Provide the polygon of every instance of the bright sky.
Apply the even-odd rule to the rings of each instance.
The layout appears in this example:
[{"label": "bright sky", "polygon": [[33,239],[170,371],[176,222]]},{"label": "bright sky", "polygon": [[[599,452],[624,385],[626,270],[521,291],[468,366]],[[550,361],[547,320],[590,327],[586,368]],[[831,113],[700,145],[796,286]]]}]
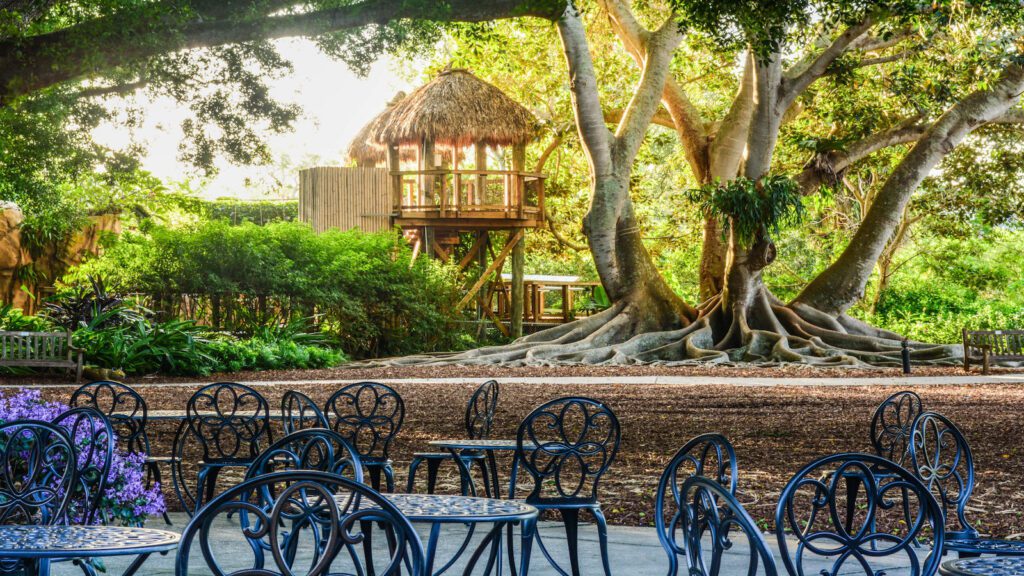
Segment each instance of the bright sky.
[{"label": "bright sky", "polygon": [[[398,76],[392,63],[383,60],[376,63],[366,78],[357,77],[344,64],[322,55],[312,42],[301,38],[277,41],[280,53],[294,63],[294,74],[271,83],[272,92],[278,100],[300,104],[304,112],[291,132],[269,136],[269,145],[276,164],[303,167],[310,164],[325,165],[340,164],[351,137],[380,111],[398,90],[408,90],[409,84]],[[182,139],[180,124],[187,111],[169,98],[147,99],[140,101],[145,110],[145,123],[135,134],[136,139],[148,144],[148,153],[143,160],[143,167],[166,181],[199,180],[193,168],[178,161],[178,146]],[[286,195],[296,195],[297,168],[282,169],[274,166],[238,166],[221,163],[219,175],[203,187],[203,195],[208,197],[231,196],[246,198],[260,197],[262,188],[275,179],[285,184]],[[124,146],[131,138],[123,127],[107,125],[93,133],[98,141],[114,146]]]}]

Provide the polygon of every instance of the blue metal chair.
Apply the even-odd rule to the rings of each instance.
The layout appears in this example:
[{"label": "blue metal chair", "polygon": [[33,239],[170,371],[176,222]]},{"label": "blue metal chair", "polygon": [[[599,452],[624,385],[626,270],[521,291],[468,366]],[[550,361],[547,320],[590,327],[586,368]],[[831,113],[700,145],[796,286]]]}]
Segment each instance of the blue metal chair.
[{"label": "blue metal chair", "polygon": [[[498,381],[490,380],[477,387],[467,403],[464,421],[467,439],[477,440],[489,438],[493,423],[500,391]],[[408,471],[407,492],[414,493],[416,472],[421,464],[427,463],[427,493],[434,494],[439,470],[442,463],[455,459],[451,452],[418,452],[413,455]],[[459,467],[460,475],[464,475],[463,470],[471,470],[474,463],[478,465],[483,478],[483,485],[489,490],[489,473],[484,460],[485,454],[479,451],[466,450],[458,453],[463,465]],[[473,481],[469,478],[462,477],[463,493],[467,493],[468,488]]]},{"label": "blue metal chair", "polygon": [[[251,567],[230,572],[234,574],[259,574],[267,576],[302,574],[317,576],[333,574],[359,574],[383,576],[397,576],[404,573],[414,576],[425,576],[426,560],[422,544],[413,526],[387,499],[364,484],[333,474],[315,471],[284,471],[249,479],[216,496],[200,509],[183,531],[176,561],[176,575],[187,576],[193,548],[198,547],[203,561],[213,574],[225,574],[220,558],[231,557],[236,565],[240,559],[252,558]],[[374,523],[389,534],[389,547],[374,551],[372,558],[360,553],[356,544],[365,541],[362,527]],[[214,537],[212,527],[234,513],[243,521],[235,539],[219,529]]]},{"label": "blue metal chair", "polygon": [[246,479],[282,470],[306,470],[327,472],[352,478],[355,482],[363,482],[363,469],[359,456],[339,434],[324,428],[311,428],[294,432],[280,439],[266,449],[255,459],[246,472]]},{"label": "blue metal chair", "polygon": [[323,413],[314,401],[303,393],[293,390],[288,390],[282,397],[281,403],[282,425],[285,436],[300,430],[312,428],[329,428],[329,424]]},{"label": "blue metal chair", "polygon": [[975,479],[973,456],[969,443],[955,424],[943,415],[933,412],[924,412],[915,420],[910,441],[910,465],[920,479],[937,499],[941,506],[946,520],[946,537],[944,550],[957,553],[961,558],[989,554],[1004,556],[1024,556],[1024,541],[984,539],[966,518],[966,509],[974,489]]},{"label": "blue metal chair", "polygon": [[[51,423],[33,420],[15,420],[0,425],[0,488],[0,524],[22,524],[51,525],[65,523],[77,482],[77,452],[66,429]],[[0,573],[22,572],[26,574],[33,573],[33,564],[16,559],[0,558]]]},{"label": "blue metal chair", "polygon": [[877,455],[897,463],[901,466],[905,466],[909,452],[911,432],[916,419],[923,411],[922,399],[913,391],[902,391],[891,395],[878,406],[872,417],[870,429],[870,436],[872,447]]},{"label": "blue metal chair", "polygon": [[[737,574],[777,576],[777,567],[772,553],[763,535],[754,521],[734,496],[734,491],[706,476],[694,475],[687,478],[679,489],[679,501],[684,504],[679,525],[687,567],[687,574],[691,576],[718,576],[723,573],[732,576]],[[741,536],[746,539],[749,553],[745,555],[738,554],[732,564],[723,571],[725,553],[736,546]],[[674,567],[670,575],[677,574]]]},{"label": "blue metal chair", "polygon": [[395,492],[394,472],[389,455],[390,444],[401,428],[405,413],[404,403],[397,391],[387,385],[371,382],[361,382],[345,386],[334,393],[326,402],[324,411],[333,430],[342,436],[357,452],[370,479],[370,485],[376,490],[381,491],[382,475],[386,492]]},{"label": "blue metal chair", "polygon": [[[119,446],[125,451],[146,454],[146,488],[151,487],[154,482],[164,486],[160,465],[171,463],[171,457],[154,457],[151,452],[151,447],[147,432],[148,418],[148,405],[140,394],[131,387],[119,382],[109,381],[94,381],[78,388],[72,395],[70,401],[70,407],[90,407],[104,414],[111,423],[117,436]],[[173,524],[165,511],[162,516],[167,525]]]},{"label": "blue metal chair", "polygon": [[[175,487],[186,510],[197,510],[214,495],[218,475],[225,467],[247,468],[261,452],[261,444],[270,443],[269,406],[264,397],[251,387],[231,382],[219,382],[202,387],[189,398],[186,407],[186,417],[176,434],[174,472]],[[198,468],[194,495],[189,494],[191,487],[184,477],[182,464],[193,459],[185,454],[189,444],[194,444],[198,452],[195,463]]]},{"label": "blue metal chair", "polygon": [[[610,576],[606,522],[598,498],[599,481],[614,460],[620,445],[621,433],[619,421],[612,411],[596,400],[578,397],[567,397],[548,402],[538,407],[525,418],[517,432],[516,461],[532,476],[533,486],[525,501],[541,510],[557,510],[561,515],[566,529],[571,573],[579,576],[578,534],[579,512],[587,509],[596,520],[604,572]],[[538,534],[537,543],[550,564],[563,576],[568,575],[551,556]],[[512,483],[510,493],[515,489]]]},{"label": "blue metal chair", "polygon": [[[808,464],[789,481],[782,493],[775,514],[776,535],[781,556],[788,572],[795,576],[813,573],[822,576],[836,576],[850,570],[872,576],[892,569],[892,557],[905,557],[909,576],[934,576],[941,562],[944,537],[942,511],[935,499],[916,476],[893,462],[872,454],[844,453],[821,458]],[[846,492],[842,480],[852,475],[863,479],[863,497],[858,499],[853,518],[844,517]],[[916,540],[923,535],[931,536],[934,548],[922,564],[914,549]],[[830,563],[828,568],[808,568],[807,562]],[[795,536],[797,543],[794,547],[788,536]]]},{"label": "blue metal chair", "polygon": [[[680,532],[687,520],[687,507],[690,501],[681,486],[691,477],[702,477],[711,479],[718,485],[725,486],[730,494],[735,494],[738,476],[735,451],[730,442],[720,434],[711,433],[698,436],[690,440],[677,452],[661,475],[656,496],[655,509],[655,522],[659,538],[669,557],[669,576],[674,576],[678,573],[679,557],[687,554],[685,532]],[[678,540],[679,535],[683,537],[682,541]]]},{"label": "blue metal chair", "polygon": [[33,420],[14,420],[0,425],[0,470],[7,472],[0,474],[0,524],[30,524],[51,525],[63,522],[77,482],[77,452],[66,429],[51,423]]}]

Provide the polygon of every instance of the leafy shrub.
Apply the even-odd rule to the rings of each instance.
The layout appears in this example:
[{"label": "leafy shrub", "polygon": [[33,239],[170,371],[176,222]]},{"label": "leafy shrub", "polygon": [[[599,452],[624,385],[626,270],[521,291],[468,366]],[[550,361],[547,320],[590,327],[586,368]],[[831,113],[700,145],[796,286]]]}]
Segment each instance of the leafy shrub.
[{"label": "leafy shrub", "polygon": [[[52,301],[44,303],[43,308],[45,316],[56,325],[69,330],[73,330],[84,326],[90,326],[94,329],[109,326],[115,326],[137,321],[144,318],[145,313],[118,296],[107,293],[101,280],[96,278],[88,278],[92,288],[77,287],[69,289]],[[103,318],[97,324],[97,318]]]},{"label": "leafy shrub", "polygon": [[298,217],[298,201],[244,201],[231,198],[218,198],[220,199],[202,202],[202,212],[209,220],[218,220],[225,219],[233,225],[238,225],[247,222],[259,225],[265,225],[273,222],[288,221],[295,221]]},{"label": "leafy shrub", "polygon": [[259,326],[284,325],[298,317],[316,317],[347,353],[357,357],[403,354],[460,347],[466,345],[453,316],[444,311],[453,309],[460,296],[455,271],[423,257],[412,262],[410,247],[393,232],[372,233],[331,231],[317,235],[305,224],[281,222],[260,227],[252,224],[232,226],[222,220],[180,228],[154,227],[145,234],[127,233],[101,257],[87,262],[65,280],[82,284],[90,274],[103,277],[111,287],[122,292],[161,295],[199,295],[223,307],[243,296],[252,300],[273,299],[264,314],[231,314],[234,321],[245,318],[245,322],[223,327],[253,335]]},{"label": "leafy shrub", "polygon": [[161,373],[179,375],[205,375],[215,372],[300,368],[321,368],[335,366],[345,361],[344,354],[315,343],[324,341],[316,335],[307,337],[285,331],[267,330],[255,337],[242,340],[227,334],[213,332],[208,328],[187,320],[174,320],[163,322],[151,322],[143,319],[132,323],[97,329],[88,327],[78,330],[74,336],[76,345],[84,349],[84,354],[88,363],[106,368],[119,369],[128,374]]},{"label": "leafy shrub", "polygon": [[9,304],[0,306],[0,330],[9,331],[23,331],[32,332],[51,331],[55,329],[53,325],[48,319],[30,315],[25,315],[20,308],[15,308]]}]

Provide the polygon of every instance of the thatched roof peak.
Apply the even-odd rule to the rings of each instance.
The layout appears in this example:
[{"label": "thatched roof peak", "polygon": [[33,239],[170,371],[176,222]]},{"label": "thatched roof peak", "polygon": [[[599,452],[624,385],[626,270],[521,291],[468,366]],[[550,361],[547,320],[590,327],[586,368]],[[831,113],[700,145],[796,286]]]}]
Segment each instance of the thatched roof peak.
[{"label": "thatched roof peak", "polygon": [[[348,159],[362,165],[374,165],[385,161],[387,156],[386,147],[375,142],[373,136],[374,131],[387,119],[394,109],[394,107],[406,97],[405,91],[399,91],[388,103],[386,108],[359,131],[350,143],[347,153]],[[402,160],[415,159],[415,151],[407,150],[402,153]]]},{"label": "thatched roof peak", "polygon": [[387,143],[417,144],[426,138],[440,145],[462,147],[478,143],[491,146],[523,144],[535,137],[536,120],[530,111],[507,96],[499,89],[463,69],[445,69],[434,79],[410,94],[375,122],[369,133],[377,146]]}]

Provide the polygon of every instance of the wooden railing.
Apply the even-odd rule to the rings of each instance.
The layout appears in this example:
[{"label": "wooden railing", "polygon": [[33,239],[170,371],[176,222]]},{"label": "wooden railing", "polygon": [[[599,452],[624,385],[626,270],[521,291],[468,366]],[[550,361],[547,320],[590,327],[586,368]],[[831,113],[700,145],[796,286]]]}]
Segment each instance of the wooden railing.
[{"label": "wooden railing", "polygon": [[544,219],[544,174],[517,171],[436,169],[420,171],[395,171],[390,173],[393,179],[393,204],[396,212],[403,217],[474,218]]}]

